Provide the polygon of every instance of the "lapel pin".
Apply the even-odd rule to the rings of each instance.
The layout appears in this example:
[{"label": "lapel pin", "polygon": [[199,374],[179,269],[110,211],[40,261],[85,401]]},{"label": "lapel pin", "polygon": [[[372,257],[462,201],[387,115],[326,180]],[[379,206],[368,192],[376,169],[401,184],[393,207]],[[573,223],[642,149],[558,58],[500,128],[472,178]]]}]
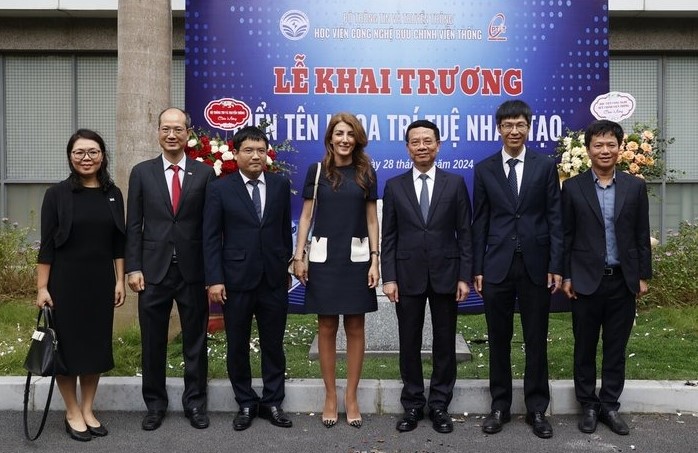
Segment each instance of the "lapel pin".
[{"label": "lapel pin", "polygon": [[110,197],[109,200],[109,201],[114,202],[115,200],[115,199]]},{"label": "lapel pin", "polygon": [[193,173],[191,172],[187,172],[188,175],[193,175]]}]

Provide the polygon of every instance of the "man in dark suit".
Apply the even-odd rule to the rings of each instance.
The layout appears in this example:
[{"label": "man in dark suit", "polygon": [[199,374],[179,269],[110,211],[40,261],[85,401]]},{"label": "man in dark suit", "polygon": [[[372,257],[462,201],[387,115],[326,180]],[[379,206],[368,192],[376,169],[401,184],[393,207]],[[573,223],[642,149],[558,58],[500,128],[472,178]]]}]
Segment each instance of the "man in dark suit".
[{"label": "man in dark suit", "polygon": [[163,155],[136,165],[130,175],[127,205],[126,269],[130,288],[139,293],[138,303],[142,345],[142,369],[143,395],[148,411],[141,424],[144,430],[155,430],[161,425],[168,403],[166,388],[166,363],[167,339],[170,316],[174,298],[177,304],[182,330],[185,387],[182,397],[184,411],[192,426],[200,429],[208,427],[209,421],[206,411],[207,393],[207,336],[208,308],[204,286],[202,241],[202,217],[206,185],[216,177],[211,167],[186,157],[184,151],[190,128],[190,116],[178,108],[169,108],[160,113],[158,134]]},{"label": "man in dark suit", "polygon": [[[647,280],[652,276],[647,188],[643,179],[621,172],[616,172],[615,166],[624,134],[620,124],[603,120],[592,123],[585,132],[585,145],[591,161],[591,169],[564,182],[562,191],[565,259],[563,290],[572,301],[573,332],[575,337],[574,358],[574,374],[575,394],[583,409],[583,414],[578,426],[583,433],[594,433],[598,419],[617,434],[628,435],[629,428],[618,412],[620,405],[618,401],[624,386],[626,348],[636,314],[636,298],[647,293]],[[602,331],[603,351],[600,393],[596,394],[596,355],[600,332]]]},{"label": "man in dark suit", "polygon": [[[292,422],[281,407],[285,394],[285,358],[283,346],[288,304],[287,290],[290,283],[287,266],[292,254],[290,202],[290,184],[287,178],[273,173],[265,173],[268,144],[266,133],[258,128],[250,126],[242,129],[233,136],[234,149],[239,171],[212,183],[207,189],[204,216],[204,256],[206,281],[210,303],[222,303],[227,339],[227,369],[239,409],[233,423],[234,430],[247,430],[257,415],[270,420],[273,425],[287,428],[292,426]],[[263,391],[261,399],[252,387],[249,348],[252,320],[254,316],[257,322],[261,349]]]},{"label": "man in dark suit", "polygon": [[485,433],[492,434],[501,431],[503,424],[509,421],[512,398],[511,349],[514,312],[517,301],[520,313],[526,350],[526,362],[524,380],[524,393],[527,412],[526,421],[533,426],[533,432],[542,439],[553,436],[552,427],[545,417],[550,398],[548,380],[547,342],[550,295],[561,287],[562,261],[562,231],[559,181],[554,160],[524,146],[532,119],[531,107],[519,99],[503,102],[496,113],[497,128],[503,143],[502,149],[476,165],[474,180],[474,202],[473,240],[474,256],[474,287],[483,298],[488,331],[490,376],[491,412],[481,426]]},{"label": "man in dark suit", "polygon": [[[447,410],[452,398],[456,375],[455,340],[458,302],[465,300],[469,292],[469,282],[472,276],[471,221],[471,204],[463,178],[437,168],[434,164],[440,145],[439,128],[431,121],[419,120],[409,125],[405,135],[407,151],[413,163],[413,169],[387,181],[384,192],[382,222],[382,254],[383,290],[389,300],[395,304],[398,321],[400,350],[400,369],[403,386],[401,401],[405,411],[403,418],[397,422],[397,431],[404,432],[413,430],[424,415],[424,404],[428,405],[433,427],[437,432],[446,433],[453,431],[453,423]],[[430,306],[433,329],[433,363],[428,402],[425,397],[421,355],[421,337],[427,298]]]}]

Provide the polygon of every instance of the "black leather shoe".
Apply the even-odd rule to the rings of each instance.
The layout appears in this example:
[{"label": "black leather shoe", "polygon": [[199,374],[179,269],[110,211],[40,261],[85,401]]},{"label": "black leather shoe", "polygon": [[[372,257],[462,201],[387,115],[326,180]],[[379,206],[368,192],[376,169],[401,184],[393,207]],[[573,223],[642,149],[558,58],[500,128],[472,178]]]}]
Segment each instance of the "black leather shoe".
[{"label": "black leather shoe", "polygon": [[611,430],[613,432],[619,435],[629,435],[629,427],[617,411],[610,411],[606,412],[602,411],[599,415],[599,421],[608,426]]},{"label": "black leather shoe", "polygon": [[432,421],[433,428],[436,432],[443,433],[449,433],[453,431],[453,422],[451,417],[446,410],[440,409],[432,409],[429,413],[429,417]]},{"label": "black leather shoe", "polygon": [[142,429],[148,431],[155,430],[160,427],[165,416],[165,411],[149,410],[145,416],[142,421]]},{"label": "black leather shoe", "polygon": [[191,426],[198,429],[206,429],[209,425],[209,418],[206,412],[203,408],[193,408],[185,411],[185,417],[189,419]]},{"label": "black leather shoe", "polygon": [[92,435],[90,434],[89,430],[82,431],[78,431],[72,428],[67,419],[64,419],[66,431],[72,439],[83,442],[89,441],[92,439]]},{"label": "black leather shoe", "polygon": [[414,408],[406,410],[404,414],[402,419],[398,421],[396,429],[401,432],[408,432],[413,430],[418,426],[418,421],[424,419],[424,413],[422,408]]},{"label": "black leather shoe", "polygon": [[260,417],[268,420],[275,426],[284,428],[288,428],[292,427],[292,422],[291,420],[281,407],[275,406],[260,406],[259,411],[259,415]]},{"label": "black leather shoe", "polygon": [[234,419],[233,423],[233,427],[235,431],[240,431],[245,430],[251,426],[253,420],[257,415],[257,409],[254,407],[241,407],[238,412]]},{"label": "black leather shoe", "polygon": [[100,425],[96,427],[91,427],[93,426],[86,425],[89,432],[92,436],[99,437],[103,437],[107,435],[108,435],[108,431],[104,425],[100,424]]},{"label": "black leather shoe", "polygon": [[581,418],[578,424],[578,427],[581,432],[589,434],[594,433],[597,427],[598,417],[598,412],[594,409],[585,409]]},{"label": "black leather shoe", "polygon": [[537,412],[528,413],[526,416],[526,423],[532,426],[534,434],[540,438],[546,439],[553,437],[553,431],[552,427],[546,418],[543,412],[535,411]]},{"label": "black leather shoe", "polygon": [[482,431],[487,434],[494,434],[499,432],[502,430],[503,424],[508,423],[511,419],[510,411],[493,410],[485,419],[482,425]]}]

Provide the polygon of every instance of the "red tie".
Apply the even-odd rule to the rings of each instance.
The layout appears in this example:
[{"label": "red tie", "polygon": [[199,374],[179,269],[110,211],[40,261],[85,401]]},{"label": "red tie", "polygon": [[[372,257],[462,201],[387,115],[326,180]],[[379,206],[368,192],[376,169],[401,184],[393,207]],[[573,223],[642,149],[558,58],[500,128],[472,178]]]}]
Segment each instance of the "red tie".
[{"label": "red tie", "polygon": [[172,186],[171,188],[173,213],[177,214],[176,213],[178,208],[180,197],[181,191],[181,187],[178,172],[180,168],[176,165],[171,165],[170,167],[174,172],[172,180]]}]

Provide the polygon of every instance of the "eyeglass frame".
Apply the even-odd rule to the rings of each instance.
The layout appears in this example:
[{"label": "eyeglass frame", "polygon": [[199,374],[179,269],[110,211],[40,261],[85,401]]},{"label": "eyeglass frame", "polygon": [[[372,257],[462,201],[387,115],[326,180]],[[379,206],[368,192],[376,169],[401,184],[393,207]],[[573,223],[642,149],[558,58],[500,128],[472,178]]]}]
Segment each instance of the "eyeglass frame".
[{"label": "eyeglass frame", "polygon": [[95,148],[91,148],[89,149],[77,149],[71,150],[71,157],[79,161],[83,161],[85,157],[89,157],[93,161],[97,159],[103,152],[101,149]]},{"label": "eyeglass frame", "polygon": [[527,131],[530,127],[530,124],[522,122],[513,124],[511,123],[501,123],[497,126],[505,133],[509,133],[516,129],[517,131],[522,133]]},{"label": "eyeglass frame", "polygon": [[158,126],[158,131],[161,135],[166,137],[173,133],[177,136],[184,134],[184,133],[189,131],[190,128],[183,127],[179,126],[175,127],[163,126],[159,127]]}]

